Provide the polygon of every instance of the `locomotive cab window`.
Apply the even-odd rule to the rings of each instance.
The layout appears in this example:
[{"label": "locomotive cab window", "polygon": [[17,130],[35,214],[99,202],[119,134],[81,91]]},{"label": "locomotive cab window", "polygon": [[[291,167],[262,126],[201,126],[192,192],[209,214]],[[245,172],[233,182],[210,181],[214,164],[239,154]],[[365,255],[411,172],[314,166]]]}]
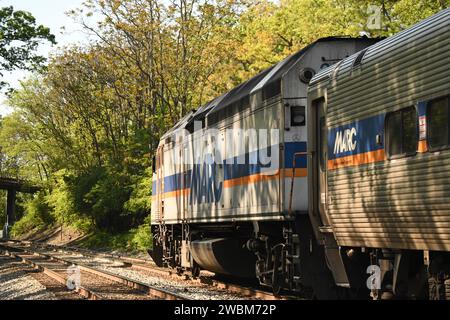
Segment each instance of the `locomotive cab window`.
[{"label": "locomotive cab window", "polygon": [[449,147],[450,146],[449,127],[449,105],[450,105],[449,101],[450,97],[444,97],[432,101],[428,104],[427,108],[428,142],[430,150],[437,150]]},{"label": "locomotive cab window", "polygon": [[409,107],[404,109],[394,112],[388,114],[386,118],[386,147],[389,158],[396,158],[398,157],[415,155],[417,151],[418,139],[417,113],[415,107]]},{"label": "locomotive cab window", "polygon": [[306,124],[305,106],[294,106],[292,107],[291,108],[291,127],[305,126]]}]

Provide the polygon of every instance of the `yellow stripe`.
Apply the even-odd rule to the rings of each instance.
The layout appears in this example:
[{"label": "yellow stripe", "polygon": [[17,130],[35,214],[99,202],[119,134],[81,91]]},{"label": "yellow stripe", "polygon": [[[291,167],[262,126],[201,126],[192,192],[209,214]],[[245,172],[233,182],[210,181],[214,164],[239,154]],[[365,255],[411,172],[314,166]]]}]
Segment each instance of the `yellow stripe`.
[{"label": "yellow stripe", "polygon": [[381,150],[373,151],[365,153],[338,158],[339,159],[328,160],[328,170],[338,169],[344,167],[354,166],[387,160],[386,155],[384,149]]},{"label": "yellow stripe", "polygon": [[428,151],[427,141],[425,140],[420,140],[418,146],[418,152],[420,153],[424,153]]},{"label": "yellow stripe", "polygon": [[[295,170],[294,177],[298,178],[307,177],[308,175],[308,170],[305,168],[296,168]],[[283,170],[284,174],[284,177],[287,178],[292,178],[293,176],[293,170],[291,169],[285,169]]]},{"label": "yellow stripe", "polygon": [[248,176],[224,181],[224,188],[229,188],[241,185],[253,184],[254,183],[273,180],[279,178],[279,171],[277,171],[271,175],[267,174],[256,174]]},{"label": "yellow stripe", "polygon": [[[224,188],[229,188],[241,185],[246,185],[255,183],[259,182],[275,180],[280,178],[280,172],[282,173],[284,178],[292,178],[293,174],[293,169],[283,169],[270,174],[258,174],[252,175],[245,177],[228,180],[224,182]],[[307,168],[295,168],[295,178],[307,177]]]},{"label": "yellow stripe", "polygon": [[[252,184],[260,182],[267,181],[275,180],[280,178],[280,172],[282,172],[284,178],[292,178],[293,174],[293,169],[283,169],[281,170],[273,171],[272,173],[262,174],[256,174],[244,177],[228,180],[224,181],[224,188],[231,188],[236,186]],[[180,197],[178,196],[190,194],[190,189],[185,189],[176,191],[164,193],[162,198]],[[307,168],[295,168],[295,178],[307,177]],[[152,199],[156,200],[157,195],[153,195]]]}]

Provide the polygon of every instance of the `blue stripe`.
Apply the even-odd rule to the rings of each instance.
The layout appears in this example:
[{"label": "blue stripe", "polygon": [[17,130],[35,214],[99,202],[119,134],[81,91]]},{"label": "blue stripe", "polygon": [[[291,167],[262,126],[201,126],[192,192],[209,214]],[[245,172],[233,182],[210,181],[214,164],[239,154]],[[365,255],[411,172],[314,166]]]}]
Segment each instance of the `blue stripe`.
[{"label": "blue stripe", "polygon": [[[179,173],[174,175],[168,176],[164,178],[164,193],[176,191],[183,189],[183,186],[189,186],[190,184],[191,170],[189,170],[184,173]],[[185,179],[184,184],[182,183],[182,179]]]},{"label": "blue stripe", "polygon": [[[228,162],[234,161],[235,164],[228,164],[225,160],[223,166],[224,174],[224,181],[241,178],[261,173],[265,169],[270,168],[270,165],[253,164],[249,164],[250,160],[258,157],[259,153],[258,150],[250,153],[245,153],[245,161],[247,164],[237,164],[239,157],[233,157]],[[185,182],[184,186],[191,186],[191,170],[189,170],[183,175],[182,173],[164,177],[164,193],[180,190],[183,188],[182,180],[184,175]],[[296,152],[306,152],[307,148],[306,142],[294,142],[285,144],[285,168],[293,168],[293,157]],[[297,158],[297,163],[296,168],[307,168],[307,159],[306,155]],[[156,180],[153,183],[153,194],[156,195]],[[270,156],[270,150],[267,150],[267,156]]]},{"label": "blue stripe", "polygon": [[[294,154],[297,153],[302,152],[306,152],[307,150],[307,143],[305,142],[291,142],[285,144],[285,168],[290,169],[288,168],[293,168],[293,164]],[[296,168],[307,168],[307,155],[303,155],[296,158]]]},{"label": "blue stripe", "polygon": [[427,108],[428,102],[419,102],[418,105],[418,114],[419,118],[421,116],[426,116],[427,110]]},{"label": "blue stripe", "polygon": [[[332,160],[343,157],[365,153],[380,150],[384,148],[384,141],[379,146],[376,142],[376,136],[380,134],[383,139],[384,130],[385,114],[381,114],[364,119],[345,125],[333,128],[329,130],[328,139],[328,159]],[[355,150],[349,150],[341,153],[338,151],[335,155],[334,151],[337,135],[339,133],[344,136],[345,130],[352,130],[354,127],[356,130],[356,135],[353,141],[356,142],[356,146]]]},{"label": "blue stripe", "polygon": [[[239,156],[227,159],[224,163],[224,181],[229,180],[241,178],[260,173],[266,168],[266,169],[271,167],[271,162],[267,165],[261,165],[260,160],[261,150],[257,150],[244,154],[244,160],[245,164],[238,164],[238,162],[242,162],[241,157],[243,156]],[[265,153],[266,157],[270,157],[272,148],[276,148],[274,149],[279,151],[278,146],[276,146],[266,148]],[[257,162],[257,164],[250,164],[250,159],[252,159],[252,163]]]}]

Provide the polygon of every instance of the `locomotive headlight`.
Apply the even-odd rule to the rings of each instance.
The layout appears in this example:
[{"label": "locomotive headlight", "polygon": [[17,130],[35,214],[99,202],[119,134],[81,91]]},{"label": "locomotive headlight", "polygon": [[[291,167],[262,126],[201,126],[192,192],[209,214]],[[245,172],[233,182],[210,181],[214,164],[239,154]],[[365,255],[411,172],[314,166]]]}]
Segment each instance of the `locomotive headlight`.
[{"label": "locomotive headlight", "polygon": [[290,113],[291,119],[291,127],[294,127],[305,126],[306,122],[305,111],[305,107],[303,106],[292,106],[291,109],[291,115]]},{"label": "locomotive headlight", "polygon": [[302,82],[306,84],[310,84],[309,83],[316,73],[314,69],[310,68],[303,68],[305,69],[301,69],[299,73],[299,77]]},{"label": "locomotive headlight", "polygon": [[292,121],[297,124],[297,123],[301,124],[305,122],[305,116],[300,114],[301,115],[295,115]]}]

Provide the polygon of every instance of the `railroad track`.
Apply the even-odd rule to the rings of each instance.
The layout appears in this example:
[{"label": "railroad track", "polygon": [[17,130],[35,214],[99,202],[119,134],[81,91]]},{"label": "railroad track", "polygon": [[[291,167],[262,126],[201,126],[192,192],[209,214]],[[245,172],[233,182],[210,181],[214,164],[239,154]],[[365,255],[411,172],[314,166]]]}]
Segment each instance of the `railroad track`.
[{"label": "railroad track", "polygon": [[[149,260],[106,253],[101,253],[85,249],[63,246],[57,246],[34,242],[24,241],[11,241],[16,244],[12,247],[23,246],[34,249],[34,251],[38,250],[51,251],[59,253],[64,253],[68,255],[79,255],[90,258],[95,259],[100,257],[113,260],[117,262],[123,263],[126,268],[143,272],[144,275],[171,278],[179,282],[187,282],[205,286],[237,295],[246,299],[275,300],[287,300],[298,299],[298,297],[286,296],[275,296],[273,293],[252,287],[238,284],[234,282],[219,280],[211,276],[201,276],[197,278],[193,278],[187,275],[180,275],[169,269],[157,267],[154,263]],[[73,262],[63,259],[59,259],[65,261],[66,265]],[[54,255],[50,256],[56,259]],[[41,255],[46,255],[41,253]]]},{"label": "railroad track", "polygon": [[[295,297],[289,296],[276,296],[271,292],[266,291],[225,281],[215,279],[211,276],[201,276],[194,278],[186,274],[178,274],[171,269],[161,268],[158,267],[153,263],[148,260],[117,255],[103,254],[99,254],[104,257],[116,259],[124,263],[128,264],[130,268],[150,273],[151,274],[157,274],[163,276],[168,276],[179,281],[189,281],[204,285],[207,285],[221,290],[225,290],[232,293],[249,298],[265,300],[290,300],[295,299]],[[82,254],[92,255],[92,253],[87,250],[76,250],[76,252],[85,252]],[[55,250],[61,250],[61,248],[55,248]]]},{"label": "railroad track", "polygon": [[153,287],[138,281],[102,270],[73,263],[73,262],[50,255],[1,243],[0,250],[3,254],[22,261],[22,262],[39,270],[62,285],[67,285],[70,280],[68,270],[69,266],[73,270],[79,270],[83,285],[76,286],[75,291],[84,298],[92,300],[185,300],[185,297],[160,288]]}]

